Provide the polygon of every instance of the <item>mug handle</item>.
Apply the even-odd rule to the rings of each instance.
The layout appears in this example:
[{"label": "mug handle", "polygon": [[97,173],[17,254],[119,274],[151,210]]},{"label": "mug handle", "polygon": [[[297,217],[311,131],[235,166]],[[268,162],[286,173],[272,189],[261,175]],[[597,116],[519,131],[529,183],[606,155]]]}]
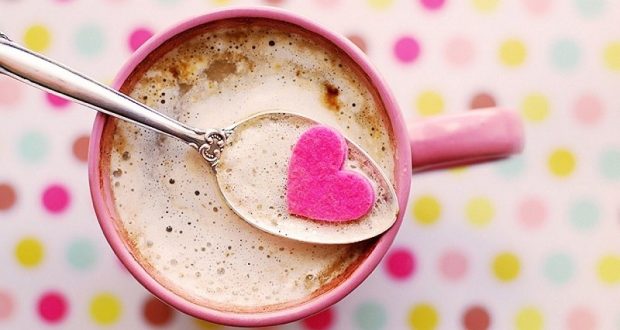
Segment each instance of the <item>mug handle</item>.
[{"label": "mug handle", "polygon": [[475,109],[462,114],[436,117],[416,122],[409,126],[409,131],[413,169],[414,173],[429,170],[476,163],[503,158],[522,151],[524,142],[523,133],[523,123],[515,112],[501,108]]}]

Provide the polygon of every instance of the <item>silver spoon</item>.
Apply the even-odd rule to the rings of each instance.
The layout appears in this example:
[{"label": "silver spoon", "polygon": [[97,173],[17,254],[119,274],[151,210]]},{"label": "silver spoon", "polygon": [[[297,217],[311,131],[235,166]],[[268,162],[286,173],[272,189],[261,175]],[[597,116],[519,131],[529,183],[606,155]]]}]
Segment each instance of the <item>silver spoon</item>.
[{"label": "silver spoon", "polygon": [[[183,124],[73,70],[16,44],[0,32],[0,72],[27,84],[53,93],[98,111],[181,140],[196,150],[214,168],[220,190],[232,210],[248,223],[264,231],[280,236],[300,241],[323,244],[341,244],[361,241],[381,234],[391,227],[396,220],[399,209],[396,193],[388,178],[367,153],[355,143],[346,138],[349,151],[345,167],[361,172],[372,182],[375,193],[375,203],[369,213],[357,220],[337,223],[316,221],[295,216],[287,213],[283,202],[264,205],[271,193],[280,196],[285,192],[285,187],[268,184],[257,188],[264,193],[252,197],[231,188],[235,182],[230,173],[247,174],[250,160],[231,156],[229,149],[239,148],[239,136],[256,127],[267,127],[269,122],[292,123],[301,135],[304,127],[308,128],[319,123],[310,118],[290,112],[278,110],[265,112],[252,116],[223,129],[199,129]],[[243,139],[249,148],[258,148],[280,142],[280,150],[288,150],[298,140],[290,136],[283,136],[282,139],[263,140],[259,138]]]}]

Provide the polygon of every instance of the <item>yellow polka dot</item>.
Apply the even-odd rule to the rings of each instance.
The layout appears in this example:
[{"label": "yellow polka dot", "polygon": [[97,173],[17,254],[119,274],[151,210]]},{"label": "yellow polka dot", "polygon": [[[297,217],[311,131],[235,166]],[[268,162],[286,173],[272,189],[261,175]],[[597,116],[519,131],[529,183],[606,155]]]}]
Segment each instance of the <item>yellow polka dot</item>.
[{"label": "yellow polka dot", "polygon": [[539,93],[534,93],[526,96],[522,103],[521,109],[523,117],[527,120],[531,122],[539,122],[543,121],[548,117],[549,113],[549,103],[547,98],[543,95]]},{"label": "yellow polka dot", "polygon": [[520,310],[517,314],[515,318],[515,326],[517,330],[538,330],[543,329],[544,321],[543,316],[536,308],[532,307],[527,307]]},{"label": "yellow polka dot", "polygon": [[439,321],[439,316],[437,312],[434,307],[428,304],[418,304],[411,309],[408,314],[408,322],[411,329],[416,330],[431,330],[435,329],[438,325]]},{"label": "yellow polka dot", "polygon": [[548,163],[549,171],[554,175],[558,177],[565,177],[570,176],[573,172],[576,166],[576,159],[572,152],[566,149],[557,149],[551,153],[548,159]]},{"label": "yellow polka dot", "polygon": [[472,0],[472,3],[473,7],[482,12],[490,12],[494,10],[498,7],[499,3],[499,0]]},{"label": "yellow polka dot", "polygon": [[527,53],[525,45],[520,40],[514,39],[509,39],[502,43],[499,50],[499,54],[500,60],[502,64],[508,67],[515,67],[519,66],[524,63]]},{"label": "yellow polka dot", "polygon": [[393,4],[393,0],[368,0],[368,4],[372,7],[376,9],[385,9],[392,5]]},{"label": "yellow polka dot", "polygon": [[215,5],[226,5],[231,3],[231,0],[211,0],[211,2]]},{"label": "yellow polka dot", "polygon": [[604,58],[605,64],[608,69],[616,71],[620,71],[620,42],[613,42],[608,44],[604,51]]},{"label": "yellow polka dot", "polygon": [[195,320],[195,324],[197,325],[199,329],[206,330],[217,330],[222,329],[222,326],[206,321],[198,319],[193,319]]},{"label": "yellow polka dot", "polygon": [[600,281],[606,284],[620,284],[620,256],[616,255],[607,255],[600,260],[598,266],[598,274]]},{"label": "yellow polka dot", "polygon": [[21,240],[16,246],[14,252],[17,260],[19,264],[25,268],[30,268],[38,266],[42,261],[44,257],[44,248],[42,244],[37,238],[28,237]]},{"label": "yellow polka dot", "polygon": [[38,52],[42,52],[46,51],[49,47],[51,42],[51,35],[49,31],[45,26],[39,25],[33,25],[27,29],[23,37],[23,42],[25,46],[31,50]]},{"label": "yellow polka dot", "polygon": [[492,220],[494,216],[495,212],[494,207],[492,203],[488,198],[480,197],[470,199],[466,206],[466,218],[470,224],[476,227],[483,227],[489,224]]},{"label": "yellow polka dot", "polygon": [[429,225],[433,224],[437,222],[441,214],[441,206],[439,202],[436,198],[432,196],[427,195],[421,197],[414,201],[413,208],[413,215],[416,222],[422,225]]},{"label": "yellow polka dot", "polygon": [[93,321],[98,324],[103,325],[108,325],[117,322],[121,315],[122,309],[121,303],[114,295],[107,293],[102,293],[97,295],[91,300],[90,305],[90,315]]},{"label": "yellow polka dot", "polygon": [[432,116],[442,113],[444,108],[444,102],[441,95],[435,92],[431,91],[427,91],[420,93],[416,101],[416,106],[417,110],[420,115],[425,117]]},{"label": "yellow polka dot", "polygon": [[467,172],[469,166],[465,165],[461,165],[463,166],[458,166],[449,168],[448,171],[450,173],[455,175],[459,175]]},{"label": "yellow polka dot", "polygon": [[506,252],[497,255],[494,259],[492,263],[492,269],[495,277],[499,280],[503,282],[509,282],[514,280],[518,277],[520,270],[520,264],[519,260],[516,255]]}]

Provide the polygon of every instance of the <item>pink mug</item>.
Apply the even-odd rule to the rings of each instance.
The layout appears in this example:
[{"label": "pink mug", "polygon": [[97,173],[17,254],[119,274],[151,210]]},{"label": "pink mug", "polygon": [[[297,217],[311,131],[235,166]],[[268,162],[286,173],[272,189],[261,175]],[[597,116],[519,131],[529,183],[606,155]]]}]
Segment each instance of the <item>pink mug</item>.
[{"label": "pink mug", "polygon": [[[153,37],[132,55],[115,79],[114,88],[120,88],[128,77],[147,56],[166,41],[183,32],[209,22],[234,18],[250,17],[271,19],[293,24],[327,39],[347,54],[368,76],[384,104],[393,128],[397,154],[395,176],[396,191],[400,205],[407,205],[410,188],[412,170],[417,171],[483,161],[507,156],[522,150],[522,127],[518,118],[511,112],[498,109],[475,110],[461,115],[436,118],[413,124],[408,131],[397,104],[386,83],[362,52],[347,39],[303,18],[280,9],[264,8],[240,8],[220,10],[185,21]],[[105,236],[117,256],[135,278],[153,294],[176,309],[198,318],[221,324],[240,326],[267,326],[295,321],[321,311],[342,299],[364,281],[377,266],[396,236],[406,209],[401,207],[396,223],[380,237],[372,250],[351,274],[331,289],[303,303],[280,310],[257,313],[244,313],[217,310],[196,304],[177,295],[155,280],[132,256],[115,227],[114,220],[117,216],[112,199],[109,183],[101,166],[101,142],[103,129],[108,117],[100,113],[96,118],[92,131],[89,150],[89,179],[92,198],[98,220]]]}]

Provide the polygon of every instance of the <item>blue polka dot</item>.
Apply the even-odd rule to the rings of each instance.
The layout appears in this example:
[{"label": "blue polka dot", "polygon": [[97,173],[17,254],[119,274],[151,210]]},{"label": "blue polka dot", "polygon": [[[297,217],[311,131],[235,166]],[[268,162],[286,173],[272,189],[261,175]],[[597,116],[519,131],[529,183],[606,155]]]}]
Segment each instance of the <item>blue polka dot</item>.
[{"label": "blue polka dot", "polygon": [[42,133],[38,132],[28,132],[19,140],[18,145],[18,151],[23,160],[33,163],[37,163],[45,159],[48,153],[49,144],[47,139]]},{"label": "blue polka dot", "polygon": [[552,46],[551,53],[551,57],[552,63],[557,69],[564,70],[569,70],[575,68],[578,64],[580,60],[581,56],[581,52],[579,47],[573,40],[563,39],[555,42]]},{"label": "blue polka dot", "polygon": [[514,156],[505,160],[499,161],[496,166],[498,174],[504,177],[509,179],[516,178],[524,172],[525,168],[525,161],[523,156]]},{"label": "blue polka dot", "polygon": [[601,155],[600,160],[600,171],[603,177],[609,180],[616,180],[620,179],[620,150],[608,150]]},{"label": "blue polka dot", "polygon": [[90,268],[96,261],[97,257],[97,253],[96,248],[92,243],[92,242],[86,239],[79,239],[74,241],[68,246],[67,251],[67,258],[70,264],[77,269],[84,270]]},{"label": "blue polka dot", "polygon": [[600,219],[600,212],[598,207],[596,203],[589,199],[582,199],[573,203],[570,208],[569,213],[569,218],[571,223],[576,229],[581,230],[589,230],[594,228],[598,223]]},{"label": "blue polka dot", "polygon": [[575,5],[578,10],[584,17],[591,18],[595,17],[600,14],[605,10],[606,6],[606,0],[575,0]]},{"label": "blue polka dot", "polygon": [[379,304],[372,302],[367,302],[362,304],[357,307],[354,313],[354,321],[356,325],[356,329],[367,330],[375,330],[384,329],[387,319],[386,313],[384,307]]},{"label": "blue polka dot", "polygon": [[560,253],[549,256],[546,260],[544,264],[543,269],[545,276],[551,281],[557,284],[562,284],[568,282],[572,277],[574,273],[574,266],[572,261],[568,255]]},{"label": "blue polka dot", "polygon": [[89,56],[93,56],[101,53],[105,46],[103,30],[99,27],[94,25],[86,25],[79,28],[75,36],[75,44],[77,49],[82,55]]}]

